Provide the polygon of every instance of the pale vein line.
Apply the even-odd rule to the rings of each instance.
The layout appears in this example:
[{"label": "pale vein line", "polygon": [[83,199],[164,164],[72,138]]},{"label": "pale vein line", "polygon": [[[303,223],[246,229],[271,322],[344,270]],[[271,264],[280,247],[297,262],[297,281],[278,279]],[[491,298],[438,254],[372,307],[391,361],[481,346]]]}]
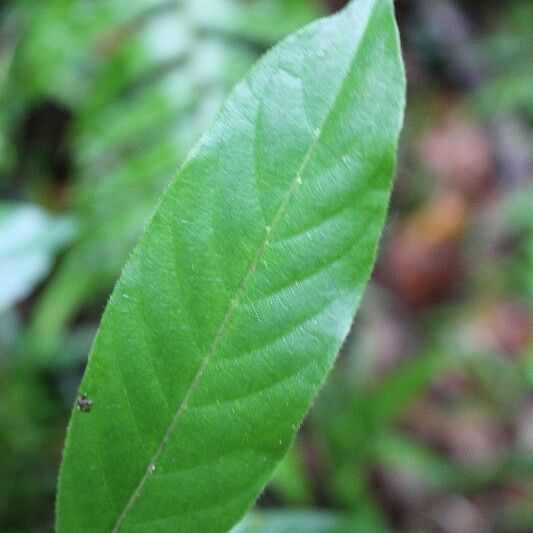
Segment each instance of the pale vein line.
[{"label": "pale vein line", "polygon": [[256,272],[260,259],[270,243],[270,238],[273,232],[280,223],[293,195],[302,183],[302,177],[319,143],[323,132],[334,110],[338,99],[343,89],[356,57],[359,46],[364,36],[364,32],[355,49],[346,73],[340,85],[336,96],[327,112],[321,127],[317,128],[314,132],[314,137],[294,178],[283,198],[269,226],[265,227],[265,236],[259,246],[247,272],[241,282],[232,298],[215,336],[204,357],[202,362],[157,449],[151,459],[144,474],[125,507],[112,530],[112,533],[116,533],[123,525],[128,514],[140,496],[145,485],[153,473],[155,466],[168,444],[180,418],[187,409],[191,397],[195,391],[212,358],[224,337],[226,329],[240,303],[240,299],[245,291],[247,284]]}]

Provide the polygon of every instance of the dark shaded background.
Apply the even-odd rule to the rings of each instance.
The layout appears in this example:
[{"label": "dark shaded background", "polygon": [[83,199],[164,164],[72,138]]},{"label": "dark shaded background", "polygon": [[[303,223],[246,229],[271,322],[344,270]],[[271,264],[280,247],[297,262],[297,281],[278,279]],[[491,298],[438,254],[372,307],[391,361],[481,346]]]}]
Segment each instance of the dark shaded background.
[{"label": "dark shaded background", "polygon": [[[406,0],[396,2],[409,83],[407,117],[401,145],[396,186],[377,268],[356,322],[336,368],[289,453],[259,503],[260,507],[333,510],[351,515],[362,531],[391,529],[452,532],[533,531],[533,375],[531,302],[533,294],[532,135],[533,103],[533,3],[529,1]],[[160,192],[195,139],[207,126],[230,88],[262,53],[282,37],[326,10],[326,5],[303,0],[49,1],[0,3],[0,531],[51,530],[56,476],[69,412],[106,299]],[[328,9],[340,8],[342,2],[330,1]]]}]

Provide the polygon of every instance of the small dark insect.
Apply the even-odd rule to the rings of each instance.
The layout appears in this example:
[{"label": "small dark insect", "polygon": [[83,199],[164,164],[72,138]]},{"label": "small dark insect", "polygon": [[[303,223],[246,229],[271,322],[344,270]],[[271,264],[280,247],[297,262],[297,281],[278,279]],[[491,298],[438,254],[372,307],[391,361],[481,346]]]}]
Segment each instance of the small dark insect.
[{"label": "small dark insect", "polygon": [[83,412],[88,412],[91,410],[93,403],[85,394],[80,394],[76,399],[76,404],[79,410]]}]

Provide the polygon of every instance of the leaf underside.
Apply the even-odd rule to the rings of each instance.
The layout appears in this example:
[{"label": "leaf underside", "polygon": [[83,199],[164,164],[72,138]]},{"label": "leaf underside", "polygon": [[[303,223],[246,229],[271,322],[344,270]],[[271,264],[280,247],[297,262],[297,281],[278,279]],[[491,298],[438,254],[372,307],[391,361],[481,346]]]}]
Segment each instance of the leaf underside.
[{"label": "leaf underside", "polygon": [[80,389],[92,403],[90,411],[73,411],[59,482],[56,528],[60,531],[225,531],[238,521],[256,499],[285,451],[327,374],[348,331],[372,267],[388,203],[403,112],[405,84],[391,0],[357,0],[337,15],[310,25],[276,46],[232,93],[211,129],[202,139],[167,190],[142,239],[125,268],[105,312]]}]

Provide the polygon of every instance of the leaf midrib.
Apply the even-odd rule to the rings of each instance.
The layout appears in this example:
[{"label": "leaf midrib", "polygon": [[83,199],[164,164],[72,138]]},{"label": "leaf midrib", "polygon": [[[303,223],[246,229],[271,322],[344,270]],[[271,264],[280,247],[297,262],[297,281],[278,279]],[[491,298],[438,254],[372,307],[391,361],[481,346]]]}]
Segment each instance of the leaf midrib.
[{"label": "leaf midrib", "polygon": [[219,327],[198,369],[172,419],[156,451],[153,455],[142,477],[112,529],[112,533],[117,533],[126,520],[129,512],[134,506],[141,495],[144,487],[154,471],[157,463],[164,452],[181,417],[188,407],[188,403],[199,384],[203,375],[224,337],[228,325],[240,304],[240,300],[246,289],[248,283],[255,273],[261,257],[270,243],[270,238],[280,223],[295,192],[302,183],[302,177],[321,139],[322,134],[330,119],[345,85],[350,72],[357,57],[360,46],[365,37],[376,3],[374,2],[368,14],[365,27],[353,51],[353,55],[335,96],[328,110],[321,126],[315,129],[314,138],[304,156],[302,162],[269,225],[265,226],[265,236],[259,245],[247,271],[236,290],[222,319]]}]

